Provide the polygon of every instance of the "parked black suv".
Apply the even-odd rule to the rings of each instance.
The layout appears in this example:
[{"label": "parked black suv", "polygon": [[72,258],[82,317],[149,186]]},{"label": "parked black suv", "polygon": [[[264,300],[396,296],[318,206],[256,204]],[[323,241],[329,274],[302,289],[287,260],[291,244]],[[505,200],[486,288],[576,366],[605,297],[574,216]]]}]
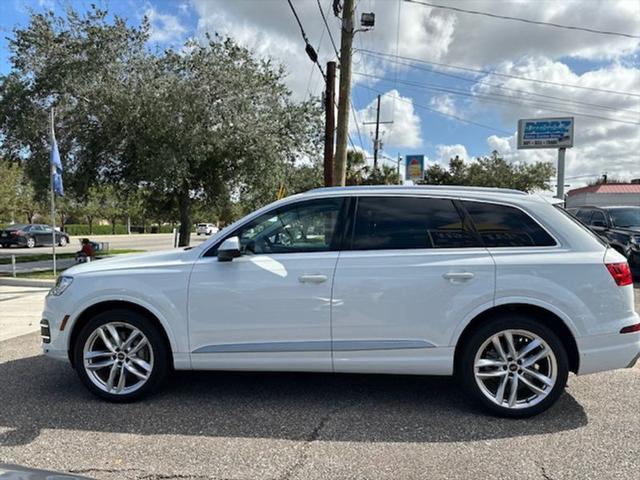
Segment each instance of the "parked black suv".
[{"label": "parked black suv", "polygon": [[567,210],[596,233],[627,258],[631,267],[636,269],[636,273],[640,274],[640,207],[626,206],[610,206],[604,207],[584,206],[577,208],[568,208]]}]

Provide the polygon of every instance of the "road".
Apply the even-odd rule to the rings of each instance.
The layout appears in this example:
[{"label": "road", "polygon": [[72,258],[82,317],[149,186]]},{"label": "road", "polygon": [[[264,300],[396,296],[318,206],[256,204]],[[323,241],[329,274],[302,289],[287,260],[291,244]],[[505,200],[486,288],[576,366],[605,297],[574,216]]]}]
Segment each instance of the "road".
[{"label": "road", "polygon": [[[640,367],[569,379],[568,391],[551,410],[533,419],[513,421],[486,416],[464,400],[453,380],[433,377],[297,374],[267,374],[184,372],[173,374],[161,393],[142,402],[123,405],[108,404],[94,398],[80,384],[71,367],[40,356],[39,335],[32,333],[0,342],[0,461],[73,472],[101,479],[283,479],[465,479],[469,478],[500,479],[509,476],[520,479],[636,479],[640,461]],[[0,319],[20,303],[38,321],[44,291],[19,287],[0,287]],[[640,291],[636,289],[636,305],[640,308]]]},{"label": "road", "polygon": [[[168,249],[173,248],[173,234],[133,234],[131,235],[97,235],[89,236],[90,239],[97,242],[109,242],[112,249],[139,249],[149,251]],[[9,248],[0,248],[0,257],[11,255],[31,255],[52,254],[52,247],[39,247],[31,249],[11,247]],[[57,247],[55,252],[66,253],[72,253],[80,250],[80,239],[83,237],[71,237],[69,245],[62,247]],[[202,236],[191,234],[191,245],[197,245],[210,237]]]}]

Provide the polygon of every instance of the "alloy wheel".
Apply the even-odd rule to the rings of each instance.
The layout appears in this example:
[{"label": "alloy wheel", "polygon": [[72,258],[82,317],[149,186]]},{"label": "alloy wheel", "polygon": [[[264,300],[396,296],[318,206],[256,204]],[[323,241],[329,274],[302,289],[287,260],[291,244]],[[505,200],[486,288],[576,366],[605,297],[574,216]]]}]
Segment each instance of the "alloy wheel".
[{"label": "alloy wheel", "polygon": [[502,407],[512,409],[521,409],[530,407],[539,403],[547,397],[556,383],[558,372],[558,364],[555,354],[547,342],[539,336],[527,330],[504,330],[494,334],[483,343],[476,354],[474,362],[474,377],[481,392],[492,402]]},{"label": "alloy wheel", "polygon": [[97,327],[86,340],[83,351],[83,361],[85,372],[93,384],[103,391],[111,394],[122,395],[133,393],[141,388],[147,381],[151,375],[154,365],[153,349],[148,339],[141,330],[125,322],[110,322]]},{"label": "alloy wheel", "polygon": [[29,237],[26,244],[28,248],[32,248],[35,247],[35,239],[33,237]]},{"label": "alloy wheel", "polygon": [[59,245],[63,247],[67,245],[67,242],[66,237],[62,236],[60,239]]}]

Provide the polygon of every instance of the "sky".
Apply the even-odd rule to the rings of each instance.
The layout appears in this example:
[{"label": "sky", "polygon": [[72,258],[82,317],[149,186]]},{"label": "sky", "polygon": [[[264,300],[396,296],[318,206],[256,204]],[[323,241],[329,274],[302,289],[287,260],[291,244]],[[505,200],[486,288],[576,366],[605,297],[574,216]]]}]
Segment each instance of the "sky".
[{"label": "sky", "polygon": [[[353,144],[371,154],[376,95],[381,94],[381,122],[381,127],[384,157],[394,158],[398,155],[425,154],[428,163],[446,163],[455,155],[471,160],[495,150],[510,161],[525,163],[541,160],[556,162],[556,149],[517,150],[515,133],[518,118],[575,116],[575,146],[567,151],[567,184],[577,188],[605,173],[623,179],[640,178],[640,39],[528,24],[464,13],[396,0],[357,0],[356,19],[364,12],[375,12],[375,28],[355,34],[352,88],[353,109],[349,129]],[[325,85],[318,69],[305,55],[303,37],[286,0],[0,0],[0,75],[11,70],[6,38],[14,28],[27,24],[30,11],[53,10],[61,14],[68,4],[82,11],[94,3],[136,24],[146,15],[151,23],[150,48],[179,48],[188,38],[203,39],[208,32],[231,36],[261,57],[270,57],[287,69],[286,83],[298,100],[321,94]],[[640,0],[432,0],[427,2],[509,16],[640,36]],[[330,0],[292,0],[310,42],[318,52],[321,65],[337,58],[319,9],[324,10],[330,34],[340,48],[340,20],[333,15]]]}]

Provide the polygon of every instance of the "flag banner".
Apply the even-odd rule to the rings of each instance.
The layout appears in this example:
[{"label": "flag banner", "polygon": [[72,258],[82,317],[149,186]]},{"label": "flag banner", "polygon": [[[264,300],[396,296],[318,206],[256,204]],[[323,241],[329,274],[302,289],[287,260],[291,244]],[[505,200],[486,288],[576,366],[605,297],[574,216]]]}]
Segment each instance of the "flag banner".
[{"label": "flag banner", "polygon": [[64,196],[63,182],[62,175],[63,170],[59,153],[57,143],[54,136],[52,140],[52,145],[50,157],[51,172],[53,185],[53,189],[56,194],[60,196]]}]

